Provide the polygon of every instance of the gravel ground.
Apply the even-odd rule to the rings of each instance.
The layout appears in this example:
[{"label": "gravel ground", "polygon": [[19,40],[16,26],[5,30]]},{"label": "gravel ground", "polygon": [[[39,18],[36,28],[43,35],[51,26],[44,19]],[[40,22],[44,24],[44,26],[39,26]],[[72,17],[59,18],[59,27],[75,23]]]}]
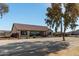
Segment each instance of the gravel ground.
[{"label": "gravel ground", "polygon": [[[60,44],[63,42],[59,42],[63,40],[62,39],[61,37],[54,37],[52,38],[42,38],[28,39],[12,39],[0,40],[0,55],[13,55],[17,56],[18,55],[23,56],[21,55],[25,56],[26,54],[26,56],[35,55],[40,55],[38,56],[42,55],[42,56],[47,54],[47,51],[51,51],[50,52],[53,50],[53,51],[57,49],[53,49],[59,47],[57,48],[60,50],[62,50],[63,44]],[[69,48],[72,47],[70,48],[74,47],[79,46],[79,37],[66,37],[66,42],[69,42],[70,44],[68,48]]]},{"label": "gravel ground", "polygon": [[[62,41],[62,37],[53,37],[51,38],[41,38],[29,39],[10,39],[2,40],[1,38],[0,42],[0,46],[3,45],[11,43],[24,42],[35,42],[39,41],[43,42],[48,41],[54,42],[55,41]],[[70,47],[75,46],[79,46],[79,37],[66,37],[66,41],[70,43]]]}]

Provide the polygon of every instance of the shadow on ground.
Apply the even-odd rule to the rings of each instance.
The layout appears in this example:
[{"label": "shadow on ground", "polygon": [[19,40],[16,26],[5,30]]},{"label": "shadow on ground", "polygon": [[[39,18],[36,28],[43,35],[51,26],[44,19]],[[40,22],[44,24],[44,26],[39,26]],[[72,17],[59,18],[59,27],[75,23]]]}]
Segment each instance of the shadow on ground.
[{"label": "shadow on ground", "polygon": [[27,42],[15,43],[11,43],[6,45],[0,46],[0,55],[3,56],[46,56],[48,53],[53,52],[54,53],[63,49],[66,49],[69,45],[69,43],[67,42],[60,41],[52,42],[48,41],[42,42],[38,41],[36,42]]}]

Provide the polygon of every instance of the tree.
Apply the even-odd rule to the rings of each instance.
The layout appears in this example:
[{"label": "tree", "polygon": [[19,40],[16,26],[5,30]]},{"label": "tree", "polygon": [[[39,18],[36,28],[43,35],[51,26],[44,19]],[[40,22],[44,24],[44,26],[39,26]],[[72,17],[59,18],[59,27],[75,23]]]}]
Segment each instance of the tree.
[{"label": "tree", "polygon": [[[55,30],[57,32],[58,28],[60,27],[61,30],[61,33],[63,38],[63,41],[65,41],[65,37],[64,36],[65,36],[65,33],[68,28],[70,28],[73,29],[76,28],[76,23],[78,19],[78,16],[79,16],[79,10],[78,9],[79,7],[78,7],[78,4],[75,4],[75,3],[53,3],[51,4],[51,7],[49,7],[47,8],[47,13],[46,13],[47,18],[45,19],[45,21],[48,26],[51,26],[53,29],[55,28]],[[65,11],[63,12],[63,11]],[[61,26],[61,27],[60,26]]]},{"label": "tree", "polygon": [[47,10],[48,13],[45,15],[48,16],[47,19],[45,19],[47,25],[50,26],[51,29],[51,27],[56,29],[55,30],[56,33],[58,28],[60,24],[61,19],[60,21],[61,17],[61,11],[60,4],[54,4],[56,3],[52,4],[51,3],[51,7],[53,4],[53,7],[52,8],[48,7]]},{"label": "tree", "polygon": [[[77,5],[79,4],[73,3],[66,3],[68,4],[64,4],[65,10],[63,17],[64,15],[63,19],[64,17],[64,33],[65,35],[65,31],[66,31],[69,26],[72,30],[76,28],[77,24],[76,23],[78,19],[79,15],[79,10],[78,9],[79,7]],[[65,39],[63,35],[64,41]]]},{"label": "tree", "polygon": [[2,19],[3,14],[7,13],[8,11],[8,5],[3,3],[0,3],[0,14]]}]

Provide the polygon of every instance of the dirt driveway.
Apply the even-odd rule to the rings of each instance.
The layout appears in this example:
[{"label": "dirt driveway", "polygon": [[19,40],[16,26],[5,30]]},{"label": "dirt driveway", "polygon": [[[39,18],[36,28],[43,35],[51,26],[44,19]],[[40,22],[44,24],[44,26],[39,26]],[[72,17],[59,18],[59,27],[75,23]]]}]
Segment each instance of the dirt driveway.
[{"label": "dirt driveway", "polygon": [[[10,39],[4,40],[0,40],[0,55],[10,55],[8,56],[13,55],[15,55],[16,56],[18,55],[23,56],[21,55],[25,56],[29,56],[34,55],[34,56],[38,55],[41,56],[46,55],[49,53],[46,51],[50,51],[48,52],[53,51],[58,51],[63,49],[67,47],[67,48],[79,46],[79,38],[77,37],[78,38],[74,37],[66,37],[66,41],[64,45],[62,41],[61,43],[62,39],[61,37],[54,37],[52,38],[40,38],[36,39],[38,38],[32,39],[12,39],[8,40]],[[71,43],[70,44],[68,47],[67,43],[68,44],[67,42]]]}]

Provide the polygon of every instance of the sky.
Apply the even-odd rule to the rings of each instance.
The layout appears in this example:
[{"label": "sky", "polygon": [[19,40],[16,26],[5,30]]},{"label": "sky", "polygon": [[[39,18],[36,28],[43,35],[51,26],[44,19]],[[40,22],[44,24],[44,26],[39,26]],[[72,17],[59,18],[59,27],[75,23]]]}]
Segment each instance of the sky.
[{"label": "sky", "polygon": [[[11,30],[12,28],[13,23],[20,23],[25,24],[38,25],[46,26],[44,19],[46,18],[46,17],[45,13],[46,15],[46,10],[48,6],[51,6],[49,4],[43,3],[10,3],[8,4],[9,8],[9,12],[5,14],[4,14],[2,19],[0,19],[0,30]],[[79,21],[77,22],[78,24],[79,22]],[[79,28],[78,26],[77,29]],[[71,29],[67,30],[68,31]]]},{"label": "sky", "polygon": [[10,3],[12,4],[8,4],[9,8],[9,12],[3,15],[3,17],[0,21],[0,30],[11,30],[13,23],[21,23],[26,24],[39,25],[46,26],[44,19],[46,18],[46,14],[45,16],[46,12],[46,8],[50,5],[48,4],[41,3],[43,4],[39,3],[34,3],[36,4],[32,3],[24,3],[26,4],[22,3]]}]

